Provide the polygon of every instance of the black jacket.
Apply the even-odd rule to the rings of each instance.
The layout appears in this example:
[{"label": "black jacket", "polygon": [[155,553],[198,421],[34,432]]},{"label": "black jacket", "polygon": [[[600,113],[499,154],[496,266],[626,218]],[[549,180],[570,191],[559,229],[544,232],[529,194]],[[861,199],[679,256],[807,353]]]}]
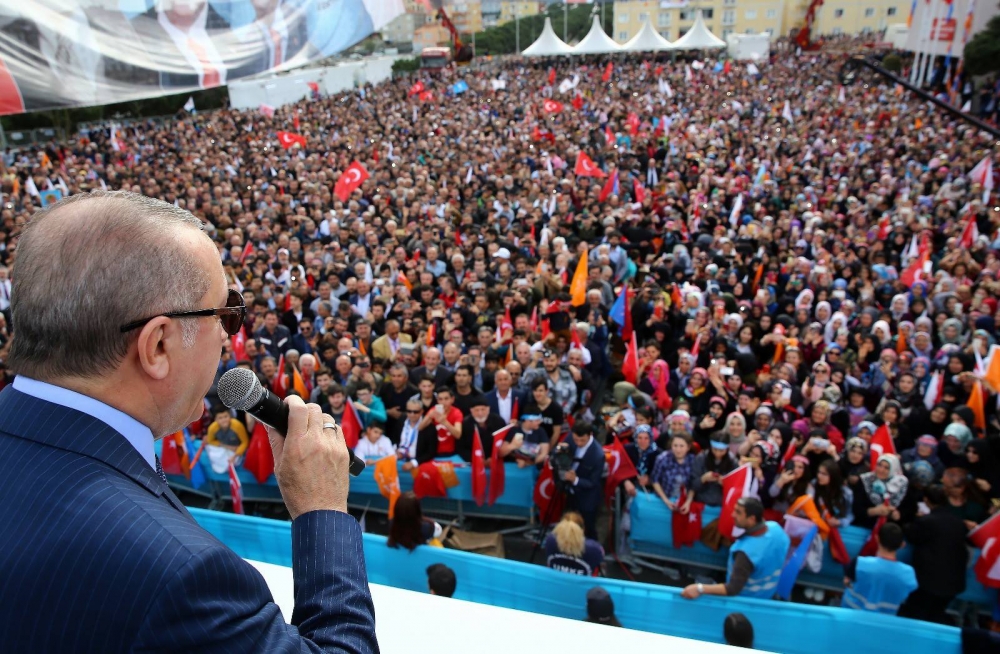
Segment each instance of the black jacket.
[{"label": "black jacket", "polygon": [[[599,506],[603,496],[603,489],[602,478],[604,471],[605,459],[603,450],[599,442],[595,438],[575,469],[578,480],[575,485],[571,484],[566,485],[568,492],[575,496],[578,508],[583,511],[596,510]],[[571,437],[569,441],[570,453],[576,458],[577,448]]]},{"label": "black jacket", "polygon": [[919,518],[905,529],[905,539],[914,548],[912,565],[915,570],[919,586],[923,591],[938,597],[955,597],[966,589],[966,570],[968,559],[968,551],[966,543],[967,529],[963,521],[949,511],[947,507],[934,507],[930,514]]}]

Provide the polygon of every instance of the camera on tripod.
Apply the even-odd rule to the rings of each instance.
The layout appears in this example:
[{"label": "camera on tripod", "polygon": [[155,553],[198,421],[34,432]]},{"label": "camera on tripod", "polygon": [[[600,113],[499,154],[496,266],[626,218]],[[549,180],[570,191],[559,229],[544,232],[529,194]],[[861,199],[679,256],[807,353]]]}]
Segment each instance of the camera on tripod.
[{"label": "camera on tripod", "polygon": [[573,467],[573,456],[569,449],[568,443],[560,443],[550,452],[548,460],[553,471],[553,478],[559,491],[563,491],[565,482],[564,477],[565,473],[571,471]]}]

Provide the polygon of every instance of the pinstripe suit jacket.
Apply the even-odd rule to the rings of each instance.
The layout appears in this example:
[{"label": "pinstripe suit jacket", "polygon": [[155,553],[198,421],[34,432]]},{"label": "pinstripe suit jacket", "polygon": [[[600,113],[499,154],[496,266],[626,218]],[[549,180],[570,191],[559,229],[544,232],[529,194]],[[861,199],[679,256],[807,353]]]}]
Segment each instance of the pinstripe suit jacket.
[{"label": "pinstripe suit jacket", "polygon": [[150,466],[119,433],[87,414],[41,400],[7,387],[0,394],[0,648],[12,653],[166,651],[189,652],[377,652],[372,602],[367,583],[360,529],[354,517],[334,511],[315,511],[299,517],[292,525],[295,607],[291,626],[285,623],[258,571],[200,527]]}]

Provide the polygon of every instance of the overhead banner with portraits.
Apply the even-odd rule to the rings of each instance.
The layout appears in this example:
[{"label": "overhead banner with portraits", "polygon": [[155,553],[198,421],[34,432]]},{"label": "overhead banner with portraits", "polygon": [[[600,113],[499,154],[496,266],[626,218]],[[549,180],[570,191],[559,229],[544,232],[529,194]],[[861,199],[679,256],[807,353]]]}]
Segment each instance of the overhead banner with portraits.
[{"label": "overhead banner with portraits", "polygon": [[379,30],[405,11],[402,0],[24,0],[0,3],[0,115],[47,109],[105,104],[214,87],[269,71],[290,69],[339,53]]}]

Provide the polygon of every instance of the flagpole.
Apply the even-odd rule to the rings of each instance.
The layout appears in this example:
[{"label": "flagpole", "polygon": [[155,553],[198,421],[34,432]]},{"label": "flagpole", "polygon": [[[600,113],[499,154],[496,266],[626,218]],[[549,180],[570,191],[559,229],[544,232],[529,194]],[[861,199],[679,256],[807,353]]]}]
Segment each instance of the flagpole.
[{"label": "flagpole", "polygon": [[933,74],[933,65],[936,59],[935,45],[940,40],[940,36],[942,29],[941,10],[945,3],[941,2],[932,1],[932,18],[930,22],[930,30],[928,42],[927,52],[919,80],[919,85],[922,87],[928,83]]},{"label": "flagpole", "polygon": [[514,4],[515,24],[515,44],[516,54],[520,54],[519,35],[519,3],[515,0]]},{"label": "flagpole", "polygon": [[563,38],[564,42],[568,42],[568,4],[569,0],[564,0],[564,36]]},{"label": "flagpole", "polygon": [[918,23],[918,34],[915,43],[914,51],[915,55],[913,64],[910,73],[910,83],[920,87],[918,80],[919,71],[922,66],[925,57],[924,52],[929,34],[931,22],[930,18],[931,6],[927,1],[920,10],[921,18]]}]

